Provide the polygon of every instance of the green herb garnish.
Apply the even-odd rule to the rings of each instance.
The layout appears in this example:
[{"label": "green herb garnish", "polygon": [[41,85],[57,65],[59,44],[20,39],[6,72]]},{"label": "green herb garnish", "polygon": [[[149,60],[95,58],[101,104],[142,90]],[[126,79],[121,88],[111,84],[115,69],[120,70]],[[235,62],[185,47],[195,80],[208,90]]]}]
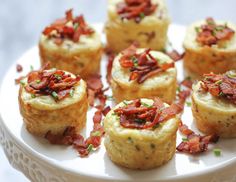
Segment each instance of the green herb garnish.
[{"label": "green herb garnish", "polygon": [[93,145],[91,144],[89,144],[87,148],[88,152],[91,152],[93,149]]},{"label": "green herb garnish", "polygon": [[35,94],[31,94],[31,98],[36,98],[36,95]]},{"label": "green herb garnish", "polygon": [[146,107],[151,108],[153,106],[146,103],[141,101],[141,104]]},{"label": "green herb garnish", "polygon": [[70,96],[73,97],[74,95],[74,89],[71,89],[70,92]]},{"label": "green herb garnish", "polygon": [[36,80],[36,82],[38,85],[41,81],[40,80]]},{"label": "green herb garnish", "polygon": [[52,93],[53,98],[58,99],[58,95],[54,90]]},{"label": "green herb garnish", "polygon": [[217,156],[221,156],[221,150],[219,149],[214,149],[213,151],[216,157]]},{"label": "green herb garnish", "polygon": [[195,27],[195,30],[198,34],[200,31],[200,27]]},{"label": "green herb garnish", "polygon": [[145,16],[145,14],[144,13],[140,13],[139,15],[142,20]]},{"label": "green herb garnish", "polygon": [[128,102],[124,100],[123,103],[123,104],[127,106],[128,104]]},{"label": "green herb garnish", "polygon": [[189,108],[191,106],[191,102],[186,102],[186,104]]},{"label": "green herb garnish", "polygon": [[183,143],[184,142],[187,142],[188,140],[188,138],[182,138]]},{"label": "green herb garnish", "polygon": [[94,133],[93,131],[91,135],[94,136],[101,136],[101,132],[99,131],[95,131]]},{"label": "green herb garnish", "polygon": [[55,76],[57,80],[61,80],[61,75],[55,74],[53,75]]},{"label": "green herb garnish", "polygon": [[23,86],[25,86],[25,82],[22,80],[20,80],[20,84]]}]

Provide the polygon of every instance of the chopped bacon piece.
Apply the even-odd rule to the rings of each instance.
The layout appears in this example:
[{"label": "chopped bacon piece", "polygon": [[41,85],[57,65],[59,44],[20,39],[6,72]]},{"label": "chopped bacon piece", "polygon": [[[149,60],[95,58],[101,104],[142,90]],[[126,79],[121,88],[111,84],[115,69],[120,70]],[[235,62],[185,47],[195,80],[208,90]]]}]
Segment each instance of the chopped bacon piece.
[{"label": "chopped bacon piece", "polygon": [[176,62],[182,59],[184,55],[184,54],[185,53],[181,54],[175,50],[173,50],[170,52],[165,53],[172,59]]},{"label": "chopped bacon piece", "polygon": [[[61,19],[59,19],[54,22],[49,26],[44,29],[43,34],[53,39],[55,44],[60,45],[61,45],[64,39],[67,38],[75,42],[77,42],[80,40],[80,36],[85,35],[90,35],[94,33],[94,30],[87,25],[85,21],[83,16],[81,15],[74,18],[73,16],[72,9],[66,11],[66,17]],[[68,25],[70,22],[72,25],[73,26]]]},{"label": "chopped bacon piece", "polygon": [[110,110],[111,110],[110,106],[108,106],[104,108],[102,112],[105,117]]},{"label": "chopped bacon piece", "polygon": [[16,68],[17,72],[22,72],[23,70],[23,69],[22,65],[18,64],[17,63]]},{"label": "chopped bacon piece", "polygon": [[208,144],[211,143],[215,143],[218,141],[219,137],[219,136],[212,134],[213,135],[208,135],[204,136],[198,135],[196,134],[185,125],[184,124],[180,126],[179,125],[179,130],[182,134],[187,136],[187,140],[186,141],[182,141],[177,147],[177,151],[182,152],[188,153],[191,154],[196,154],[204,152],[208,150]]},{"label": "chopped bacon piece", "polygon": [[164,71],[170,68],[174,67],[174,62],[161,64],[161,65],[158,64],[158,60],[153,57],[150,53],[151,49],[148,49],[143,52],[139,54],[136,53],[137,49],[136,45],[131,45],[130,47],[121,52],[122,56],[119,60],[120,64],[123,68],[129,68],[131,73],[130,76],[129,80],[131,81],[133,80],[137,80],[137,83],[141,84],[142,83],[149,78],[158,74],[159,73]]},{"label": "chopped bacon piece", "polygon": [[121,107],[117,108],[114,112],[120,117],[120,125],[126,128],[147,129],[152,128],[158,124],[167,120],[173,117],[178,114],[182,111],[182,107],[179,107],[178,104],[173,104],[169,107],[165,107],[163,102],[159,99],[155,98],[153,104],[149,106],[143,105],[142,104],[140,99],[134,100],[130,103],[123,107]]},{"label": "chopped bacon piece", "polygon": [[193,84],[192,80],[186,78],[186,79],[183,80],[180,84],[190,89],[192,89],[192,84]]},{"label": "chopped bacon piece", "polygon": [[206,74],[205,73],[204,78],[205,79],[201,80],[201,85],[202,91],[207,92],[208,92],[213,96],[223,98],[228,100],[228,101],[233,103],[236,104],[236,75],[234,71],[230,71],[223,74],[212,74],[214,73]]},{"label": "chopped bacon piece", "polygon": [[220,41],[230,40],[234,35],[235,33],[235,31],[230,28],[226,25],[217,25],[214,20],[213,18],[207,18],[206,20],[206,24],[205,24],[200,27],[196,29],[198,31],[196,41],[202,44],[203,45],[211,46],[218,43]]},{"label": "chopped bacon piece", "polygon": [[138,23],[141,21],[144,16],[147,16],[153,13],[156,9],[158,5],[156,4],[152,4],[151,0],[126,0],[123,2],[118,3],[116,9],[118,14],[120,15],[121,19],[133,19]]}]

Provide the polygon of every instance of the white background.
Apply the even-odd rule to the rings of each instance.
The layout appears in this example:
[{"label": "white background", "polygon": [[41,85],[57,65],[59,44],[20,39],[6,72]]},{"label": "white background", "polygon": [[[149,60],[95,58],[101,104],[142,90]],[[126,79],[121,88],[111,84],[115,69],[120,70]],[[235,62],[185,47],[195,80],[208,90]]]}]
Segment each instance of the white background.
[{"label": "white background", "polygon": [[[84,14],[88,22],[92,23],[97,22],[104,22],[106,19],[106,0],[0,0],[0,83],[2,78],[8,67],[28,49],[37,44],[40,33],[44,27],[56,18],[63,16],[66,9],[73,8],[76,14],[80,13]],[[175,23],[187,25],[196,20],[211,16],[217,19],[230,20],[236,23],[236,0],[167,0],[169,11],[171,15],[173,24]],[[12,168],[9,164],[0,146],[0,182],[10,182],[14,181],[19,182],[23,182],[28,181],[23,175]]]}]

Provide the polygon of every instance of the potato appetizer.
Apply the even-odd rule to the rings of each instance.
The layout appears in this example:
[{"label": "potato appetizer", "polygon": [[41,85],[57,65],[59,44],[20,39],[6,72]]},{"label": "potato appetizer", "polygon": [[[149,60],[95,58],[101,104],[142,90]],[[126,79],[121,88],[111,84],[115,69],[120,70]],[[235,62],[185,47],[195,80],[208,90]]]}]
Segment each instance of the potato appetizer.
[{"label": "potato appetizer", "polygon": [[212,72],[216,73],[224,73],[231,69],[236,69],[236,34],[235,36],[236,26],[228,21],[222,22],[224,21],[216,21],[212,18],[208,18],[204,21],[201,21],[194,23],[189,27],[187,29],[185,39],[183,45],[185,49],[184,62],[184,68],[186,69],[186,73],[193,77],[201,77],[203,74]]},{"label": "potato appetizer", "polygon": [[118,103],[124,100],[130,100],[138,98],[149,98],[160,97],[164,102],[171,103],[175,99],[177,82],[176,84],[176,76],[177,72],[173,61],[166,55],[160,52],[154,51],[150,49],[138,49],[133,45],[128,48],[120,53],[114,60],[111,75],[111,86],[113,94],[114,100]]},{"label": "potato appetizer", "polygon": [[130,0],[108,0],[108,21],[106,22],[105,29],[107,40],[108,45],[111,50],[118,53],[127,47],[134,42],[138,43],[140,47],[144,48],[147,47],[151,48],[155,50],[161,50],[165,48],[166,44],[167,36],[167,32],[170,20],[164,0],[140,0],[136,1]]},{"label": "potato appetizer", "polygon": [[196,123],[199,130],[207,134],[215,134],[221,137],[236,137],[236,71],[230,71],[223,74],[219,74],[219,75],[211,73],[212,74],[205,74],[203,79],[193,86],[192,101],[192,109],[194,118]]},{"label": "potato appetizer", "polygon": [[75,74],[79,74],[82,78],[86,79],[90,75],[97,73],[100,69],[100,62],[102,54],[102,44],[100,38],[100,36],[94,29],[87,25],[82,15],[75,17],[74,18],[72,14],[72,10],[66,11],[66,17],[62,19],[57,20],[43,31],[39,43],[39,51],[42,65],[47,64],[45,63],[50,62],[51,68],[55,68],[64,70]]},{"label": "potato appetizer", "polygon": [[67,72],[60,70],[52,69],[48,70],[42,69],[38,71],[33,71],[28,74],[28,77],[21,81],[21,84],[19,92],[19,104],[20,112],[23,117],[24,122],[28,131],[33,134],[40,136],[45,136],[49,132],[54,135],[61,135],[65,131],[67,127],[74,127],[77,133],[85,126],[86,120],[86,115],[88,107],[87,97],[86,90],[86,83],[79,77]]},{"label": "potato appetizer", "polygon": [[164,103],[159,99],[153,99],[155,100],[147,99],[138,99],[130,101],[123,101],[110,111],[106,116],[104,120],[105,138],[104,142],[107,153],[111,160],[115,163],[122,166],[133,169],[148,169],[157,167],[162,165],[171,159],[175,153],[176,141],[176,133],[178,128],[179,120],[178,114],[181,112],[182,108],[175,104],[170,106]]}]

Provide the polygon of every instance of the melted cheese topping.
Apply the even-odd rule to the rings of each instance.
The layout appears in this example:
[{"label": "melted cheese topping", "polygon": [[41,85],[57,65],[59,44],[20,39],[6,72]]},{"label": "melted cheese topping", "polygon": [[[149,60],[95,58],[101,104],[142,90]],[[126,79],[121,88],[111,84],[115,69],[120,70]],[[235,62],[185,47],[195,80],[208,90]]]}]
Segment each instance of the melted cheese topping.
[{"label": "melted cheese topping", "polygon": [[231,103],[225,99],[217,97],[212,96],[209,92],[205,92],[201,90],[200,85],[201,82],[199,82],[195,85],[193,85],[193,92],[192,96],[194,97],[195,102],[197,102],[199,104],[203,105],[207,106],[206,105],[210,108],[224,112],[236,112],[236,106],[232,103]]},{"label": "melted cheese topping", "polygon": [[[203,46],[196,41],[197,34],[196,27],[202,27],[200,26],[206,24],[206,22],[204,21],[198,21],[189,26],[186,32],[185,38],[184,41],[184,47],[188,49],[198,49],[199,51],[203,48],[209,47],[207,46]],[[216,45],[212,45],[210,48],[222,51],[229,51],[233,50],[236,51],[236,25],[235,25],[230,22],[220,21],[216,21],[216,24],[223,25],[227,24],[227,26],[235,31],[235,33],[233,37],[229,40],[225,41],[221,41],[217,44]]]},{"label": "melted cheese topping", "polygon": [[[126,105],[122,102],[119,104],[107,114],[104,124],[105,130],[108,134],[113,136],[116,137],[120,137],[124,138],[131,137],[137,138],[141,140],[149,140],[158,139],[161,143],[161,141],[166,140],[164,139],[173,133],[171,132],[175,132],[177,127],[178,127],[179,120],[177,116],[162,123],[155,129],[133,129],[125,128],[120,125],[120,121],[119,116],[114,113],[114,109],[125,106]],[[141,102],[151,105],[153,104],[153,100],[149,99],[141,99]],[[165,104],[166,107],[169,104]]]},{"label": "melted cheese topping", "polygon": [[[167,11],[164,0],[152,0],[152,4],[158,4],[158,5],[155,12],[152,14],[144,17],[140,23],[139,23],[140,25],[145,24],[150,24],[150,25],[154,22],[158,21],[157,17],[163,17],[160,19],[169,19],[167,12]],[[116,5],[121,2],[124,2],[124,0],[108,0],[108,17],[110,21],[116,21],[120,22],[122,21],[119,15],[117,14]],[[125,20],[122,22],[126,23],[130,22],[129,20]],[[131,21],[135,23],[136,24],[133,19]]]},{"label": "melted cheese topping", "polygon": [[[61,100],[56,102],[53,97],[49,95],[45,95],[37,96],[33,98],[31,94],[32,93],[29,93],[23,88],[20,96],[22,99],[26,104],[30,104],[31,106],[40,110],[53,110],[63,108],[65,107],[73,104],[80,101],[86,94],[86,83],[81,79],[74,87],[74,93],[72,97],[70,96],[67,97]],[[27,83],[27,79],[26,79],[22,82]],[[73,78],[75,75],[71,74]],[[67,74],[69,73],[67,72],[66,72]]]},{"label": "melted cheese topping", "polygon": [[[130,73],[129,69],[125,68],[123,68],[120,64],[119,60],[122,55],[123,54],[119,54],[115,59],[113,63],[112,74],[112,78],[117,82],[120,84],[131,86],[137,86],[147,89],[159,87],[163,87],[170,84],[176,77],[177,72],[175,66],[174,68],[170,68],[164,72],[161,72],[156,75],[151,77],[146,80],[142,84],[138,84],[136,80],[129,81]],[[168,63],[173,62],[168,56],[160,52],[155,51],[151,51],[150,54],[159,61],[160,64],[164,63]],[[138,49],[137,52],[138,53],[142,52],[146,49]]]},{"label": "melted cheese topping", "polygon": [[42,34],[40,40],[40,44],[44,44],[42,45],[47,49],[57,50],[59,49],[64,50],[68,50],[72,52],[83,51],[88,51],[97,49],[101,47],[102,45],[101,41],[100,36],[97,32],[92,33],[94,34],[88,35],[81,35],[80,38],[79,42],[76,42],[76,43],[71,40],[67,39],[64,39],[62,44],[59,47],[58,45],[54,43],[54,40]]}]

